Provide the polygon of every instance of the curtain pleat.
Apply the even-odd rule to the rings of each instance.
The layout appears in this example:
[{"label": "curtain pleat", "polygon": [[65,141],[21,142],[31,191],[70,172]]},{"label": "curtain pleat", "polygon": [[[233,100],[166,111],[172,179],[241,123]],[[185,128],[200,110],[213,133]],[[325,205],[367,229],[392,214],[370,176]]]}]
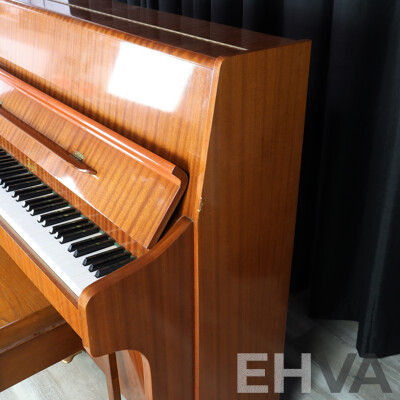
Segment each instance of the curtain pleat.
[{"label": "curtain pleat", "polygon": [[242,0],[221,0],[217,1],[211,0],[211,20],[214,22],[225,24],[238,27],[242,27],[243,4]]},{"label": "curtain pleat", "polygon": [[184,0],[193,4],[193,15],[191,15],[195,18],[207,20],[211,20],[211,0]]},{"label": "curtain pleat", "polygon": [[399,292],[400,272],[400,217],[399,209],[400,171],[400,129],[399,122],[400,100],[400,72],[398,67],[400,54],[400,8],[398,2],[354,1],[337,0],[334,7],[325,117],[323,167],[319,188],[320,192],[318,221],[312,275],[312,312],[317,317],[359,320],[358,349],[362,355],[373,354],[382,357],[400,352],[400,319],[392,317],[400,314],[400,296]]}]

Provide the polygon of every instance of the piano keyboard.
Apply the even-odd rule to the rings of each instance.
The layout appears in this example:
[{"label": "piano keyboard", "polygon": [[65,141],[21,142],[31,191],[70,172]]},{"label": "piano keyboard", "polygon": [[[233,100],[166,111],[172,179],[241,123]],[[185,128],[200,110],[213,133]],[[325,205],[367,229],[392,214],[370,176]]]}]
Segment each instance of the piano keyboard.
[{"label": "piano keyboard", "polygon": [[16,232],[27,244],[60,278],[78,297],[85,287],[111,272],[134,260],[133,256],[106,234],[98,227],[45,184],[4,150],[0,148],[0,215]]}]

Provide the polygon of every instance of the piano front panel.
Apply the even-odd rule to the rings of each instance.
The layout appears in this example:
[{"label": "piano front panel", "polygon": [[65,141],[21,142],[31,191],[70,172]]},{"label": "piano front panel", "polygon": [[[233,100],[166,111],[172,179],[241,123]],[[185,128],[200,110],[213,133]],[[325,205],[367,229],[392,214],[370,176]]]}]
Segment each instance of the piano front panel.
[{"label": "piano front panel", "polygon": [[81,318],[78,308],[78,302],[77,298],[58,278],[50,269],[46,267],[43,263],[25,242],[21,241],[19,237],[5,221],[0,217],[0,240],[1,246],[53,306],[62,316],[74,330],[78,335],[82,337]]},{"label": "piano front panel", "polygon": [[[15,116],[33,128],[50,139],[50,143],[40,143],[23,129],[8,120],[0,112],[0,134],[1,140],[9,143],[20,150],[35,164],[45,170],[63,185],[95,209],[144,247],[148,247],[156,242],[173,210],[170,206],[178,201],[186,184],[173,174],[175,166],[115,133],[60,104],[59,113],[31,99],[19,89],[22,83],[7,75],[0,75],[0,98],[3,109]],[[84,155],[84,161],[95,173],[82,172],[68,161],[76,151]],[[38,98],[45,104],[55,102],[47,96],[25,84],[27,93]],[[52,149],[54,142],[68,152],[66,156],[56,154]],[[74,124],[67,118],[72,116],[77,119]],[[65,115],[59,115],[63,111]]]},{"label": "piano front panel", "polygon": [[81,211],[81,213],[89,218],[97,225],[101,227],[103,231],[107,233],[116,240],[116,242],[120,244],[137,257],[140,257],[148,252],[148,250],[130,237],[129,235],[89,204],[85,202],[74,192],[65,186],[51,174],[27,157],[24,153],[8,142],[0,137],[0,146],[6,150],[22,164],[26,166],[37,176],[57,193],[68,201],[69,204]]},{"label": "piano front panel", "polygon": [[182,207],[183,214],[197,220],[206,160],[215,89],[213,82],[218,74],[218,62],[213,58],[99,26],[90,25],[83,21],[47,12],[0,0],[0,61],[4,69],[28,83],[166,159],[188,172],[190,181]]}]

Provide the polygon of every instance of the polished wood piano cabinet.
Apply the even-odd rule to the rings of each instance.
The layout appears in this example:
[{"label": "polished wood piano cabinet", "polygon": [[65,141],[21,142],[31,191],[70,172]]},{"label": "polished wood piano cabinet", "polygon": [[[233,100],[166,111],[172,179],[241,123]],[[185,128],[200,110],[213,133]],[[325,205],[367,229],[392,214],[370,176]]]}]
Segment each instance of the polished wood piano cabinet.
[{"label": "polished wood piano cabinet", "polygon": [[[45,2],[48,9],[36,8],[22,2],[0,0],[0,66],[9,82],[0,94],[6,114],[0,115],[0,128],[11,122],[8,113],[20,121],[19,128],[32,129],[50,141],[27,145],[0,131],[0,141],[23,165],[34,165],[40,178],[61,192],[68,201],[90,213],[103,230],[124,243],[139,258],[86,288],[79,296],[73,295],[4,223],[0,232],[1,244],[82,339],[92,357],[112,357],[116,351],[121,385],[127,397],[139,398],[137,378],[141,382],[143,398],[212,400],[253,399],[255,394],[237,394],[237,353],[274,353],[283,351],[308,74],[310,42],[284,39],[107,1],[69,1]],[[106,152],[92,151],[93,127],[114,137],[113,131],[167,161],[162,171],[186,171],[188,178],[187,190],[160,239],[146,234],[153,231],[146,223],[136,224],[133,229],[111,211],[116,208],[126,217],[139,211],[136,202],[125,203],[108,192],[105,203],[93,197],[89,186],[74,191],[74,184],[80,182],[79,174],[60,179],[57,173],[57,163],[44,162],[39,155],[48,146],[72,154],[83,144],[89,154],[83,161],[93,170],[101,173],[112,165],[118,173],[130,174],[118,158],[112,161]],[[269,398],[278,398],[273,392],[273,374],[268,372],[266,378],[251,379],[249,384],[269,384]],[[146,182],[147,175],[139,173],[139,181]],[[110,148],[116,144],[110,139]]]},{"label": "polished wood piano cabinet", "polygon": [[46,300],[1,247],[0,248],[0,355],[0,392],[24,379],[55,363],[64,359],[82,349],[82,343],[79,337]]}]

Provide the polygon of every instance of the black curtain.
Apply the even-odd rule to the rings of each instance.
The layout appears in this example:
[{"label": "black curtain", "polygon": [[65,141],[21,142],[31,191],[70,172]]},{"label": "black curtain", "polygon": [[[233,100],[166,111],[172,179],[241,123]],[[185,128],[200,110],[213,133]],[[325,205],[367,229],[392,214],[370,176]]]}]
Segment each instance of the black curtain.
[{"label": "black curtain", "polygon": [[129,3],[296,39],[309,38],[313,41],[309,89],[292,278],[292,290],[311,287],[311,315],[320,318],[348,319],[360,321],[357,346],[361,355],[375,355],[379,357],[400,353],[400,94],[400,2],[395,0],[133,0]]}]

